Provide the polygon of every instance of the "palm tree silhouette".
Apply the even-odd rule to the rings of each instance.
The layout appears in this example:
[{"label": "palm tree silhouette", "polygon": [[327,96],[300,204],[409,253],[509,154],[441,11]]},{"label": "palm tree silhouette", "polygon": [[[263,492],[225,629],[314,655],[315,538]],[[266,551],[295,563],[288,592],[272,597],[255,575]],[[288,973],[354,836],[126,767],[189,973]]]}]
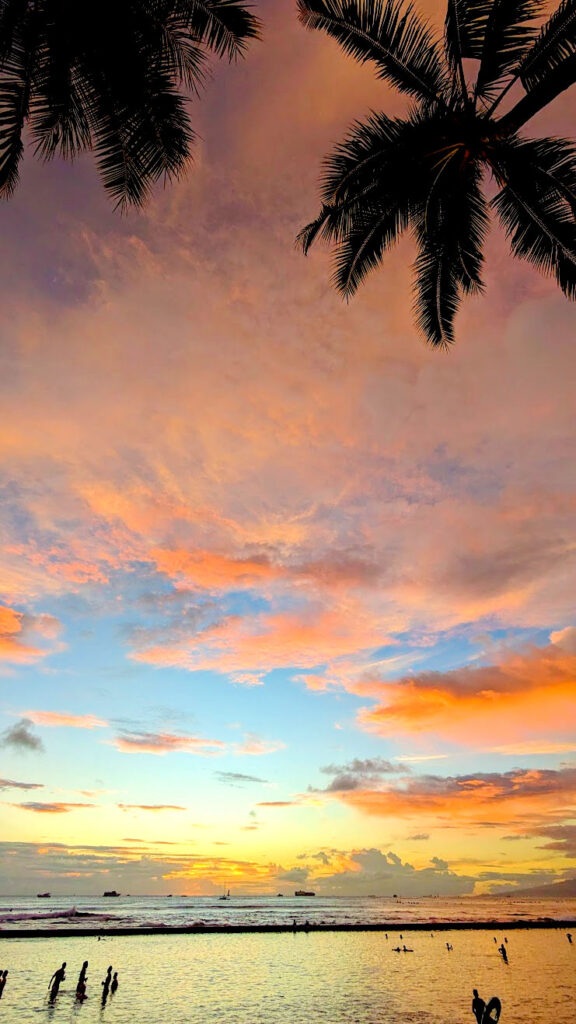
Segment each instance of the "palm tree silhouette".
[{"label": "palm tree silhouette", "polygon": [[[492,206],[509,236],[512,252],[554,277],[567,296],[576,298],[576,151],[571,141],[555,138],[524,138],[517,133],[528,120],[576,80],[576,0],[565,0],[541,28],[544,0],[449,0],[442,43],[411,7],[400,0],[298,0],[300,21],[308,28],[324,30],[360,62],[373,61],[378,75],[412,97],[414,102],[404,119],[373,113],[364,123],[356,122],[345,140],[325,159],[321,189],[322,207],[318,217],[301,231],[297,239],[305,253],[319,236],[335,244],[334,285],[349,298],[404,230],[410,228],[417,244],[414,311],[419,328],[433,346],[446,346],[454,340],[453,320],[463,294],[482,291],[483,244]],[[488,173],[500,189],[489,204],[481,188]],[[503,115],[501,100],[521,96]],[[475,61],[476,79],[470,77]]]},{"label": "palm tree silhouette", "polygon": [[178,177],[186,164],[195,137],[185,105],[185,91],[197,92],[205,79],[207,52],[233,59],[243,53],[248,40],[259,36],[259,22],[239,0],[0,0],[0,195],[10,197],[18,181],[24,130],[28,131],[38,156],[47,160],[58,154],[69,159],[86,150],[93,150],[104,187],[118,206],[142,205],[157,179]]}]

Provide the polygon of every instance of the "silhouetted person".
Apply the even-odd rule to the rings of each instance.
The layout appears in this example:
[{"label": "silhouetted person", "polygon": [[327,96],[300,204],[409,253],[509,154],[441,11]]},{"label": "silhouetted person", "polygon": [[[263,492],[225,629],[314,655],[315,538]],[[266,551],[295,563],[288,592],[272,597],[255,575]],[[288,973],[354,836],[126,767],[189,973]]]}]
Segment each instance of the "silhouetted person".
[{"label": "silhouetted person", "polygon": [[504,944],[502,943],[500,947],[499,946],[499,951],[503,958],[504,962],[508,963],[508,958],[506,949]]},{"label": "silhouetted person", "polygon": [[50,995],[50,1000],[54,1001],[58,993],[61,982],[65,979],[65,974],[66,962],[63,962],[60,968],[55,971],[49,983],[49,989],[51,986]]},{"label": "silhouetted person", "polygon": [[473,989],[472,1011],[476,1018],[477,1024],[482,1024],[485,1009],[486,1005],[484,1000],[479,995],[477,990]]},{"label": "silhouetted person", "polygon": [[400,946],[396,947],[394,947],[392,951],[394,951],[398,952],[402,951]]},{"label": "silhouetted person", "polygon": [[82,1000],[86,998],[86,978],[88,966],[88,961],[84,961],[79,976],[76,991],[76,999]]},{"label": "silhouetted person", "polygon": [[405,952],[413,952],[413,949],[407,948],[405,944],[404,944],[402,948],[402,951]]},{"label": "silhouetted person", "polygon": [[567,933],[567,938],[570,944],[572,944],[572,935],[571,933]]},{"label": "silhouetted person", "polygon": [[0,998],[1,1000],[4,989],[7,980],[8,970],[3,970],[5,971],[0,972]]},{"label": "silhouetted person", "polygon": [[292,927],[294,931],[296,930],[297,926],[297,924],[296,919],[293,919],[293,923]]},{"label": "silhouetted person", "polygon": [[118,972],[114,972],[112,981],[111,986],[111,993],[113,994],[117,991],[118,985]]},{"label": "silhouetted person", "polygon": [[104,1006],[107,1000],[109,992],[112,979],[112,965],[110,965],[107,970],[107,973],[105,979],[102,983],[102,1005]]},{"label": "silhouetted person", "polygon": [[451,951],[453,949],[452,945],[448,942],[446,942],[446,947],[448,951]]},{"label": "silhouetted person", "polygon": [[497,939],[495,936],[493,940],[495,944],[496,942],[497,944]]}]

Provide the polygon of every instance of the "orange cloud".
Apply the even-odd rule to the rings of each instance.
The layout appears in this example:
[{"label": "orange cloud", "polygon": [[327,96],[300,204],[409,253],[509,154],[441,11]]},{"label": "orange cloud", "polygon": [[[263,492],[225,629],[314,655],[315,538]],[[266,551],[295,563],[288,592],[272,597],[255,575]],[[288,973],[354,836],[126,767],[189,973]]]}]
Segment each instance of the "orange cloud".
[{"label": "orange cloud", "polygon": [[30,617],[7,606],[0,606],[0,659],[12,663],[31,664],[45,657],[50,651],[24,641],[26,636],[36,633],[46,638],[52,638],[57,620],[49,616]]},{"label": "orange cloud", "polygon": [[20,713],[37,725],[49,727],[67,727],[85,729],[94,729],[108,726],[108,722],[95,716],[90,714],[84,715],[77,715],[66,712],[56,712],[36,710],[31,710]]},{"label": "orange cloud", "polygon": [[251,587],[258,583],[277,578],[282,575],[282,571],[272,566],[266,557],[249,559],[233,558],[214,552],[206,551],[156,550],[149,552],[160,571],[186,584],[211,590]]},{"label": "orange cloud", "polygon": [[370,684],[368,690],[379,700],[375,707],[361,709],[358,718],[363,727],[383,735],[432,733],[449,740],[504,753],[539,753],[566,751],[574,748],[570,725],[576,718],[576,656],[553,644],[545,648],[537,648],[519,653],[505,652],[497,664],[460,668],[441,673],[429,672],[405,677],[389,683]]},{"label": "orange cloud", "polygon": [[135,651],[132,656],[136,660],[152,664],[186,668],[192,671],[204,669],[227,673],[241,681],[246,673],[258,675],[280,667],[306,668],[347,657],[390,642],[374,612],[351,595],[327,607],[320,605],[305,607],[301,611],[254,615],[244,617],[232,616],[217,624],[195,634],[175,645],[159,645]]},{"label": "orange cloud", "polygon": [[571,818],[576,812],[576,768],[566,768],[557,770],[518,769],[505,773],[482,773],[452,777],[424,776],[408,778],[398,784],[371,789],[344,791],[335,794],[337,799],[369,815],[380,817],[418,818],[424,823],[452,827],[452,823],[480,826],[504,825],[517,831],[540,827],[544,818],[549,818],[552,822]]}]

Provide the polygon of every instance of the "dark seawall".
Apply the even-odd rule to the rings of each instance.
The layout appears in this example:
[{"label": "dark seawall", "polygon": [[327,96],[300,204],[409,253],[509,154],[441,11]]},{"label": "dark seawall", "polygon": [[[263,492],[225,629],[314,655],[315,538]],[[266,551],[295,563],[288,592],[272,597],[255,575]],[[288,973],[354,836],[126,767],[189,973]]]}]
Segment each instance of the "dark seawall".
[{"label": "dark seawall", "polygon": [[89,937],[212,934],[279,934],[323,932],[376,932],[393,934],[399,932],[437,932],[478,930],[495,931],[509,931],[523,929],[576,929],[576,920],[558,920],[544,918],[535,920],[515,921],[447,922],[424,922],[369,924],[342,924],[276,925],[202,925],[196,924],[188,926],[120,926],[103,929],[93,928],[64,927],[47,929],[29,928],[0,930],[0,939]]}]

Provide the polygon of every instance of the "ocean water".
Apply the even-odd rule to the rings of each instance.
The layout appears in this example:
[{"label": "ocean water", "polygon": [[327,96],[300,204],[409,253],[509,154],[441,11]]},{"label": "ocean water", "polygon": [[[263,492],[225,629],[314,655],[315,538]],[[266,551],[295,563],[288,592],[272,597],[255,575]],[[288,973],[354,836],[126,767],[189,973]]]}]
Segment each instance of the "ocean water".
[{"label": "ocean water", "polygon": [[[520,929],[507,935],[509,961],[506,965],[496,950],[506,931],[412,932],[400,937],[400,931],[347,933],[216,934],[86,937],[77,936],[30,939],[0,939],[0,966],[10,970],[0,1007],[0,1018],[13,1024],[68,1024],[211,1024],[450,1024],[475,1024],[471,1011],[472,988],[478,988],[483,999],[498,995],[503,1005],[501,1024],[574,1024],[576,1001],[576,945],[569,945],[564,929],[551,928],[544,931]],[[67,977],[53,1006],[47,1001],[49,977],[64,959],[67,963]],[[109,964],[119,973],[119,990],[101,1006],[101,983]],[[79,1004],[74,997],[77,976],[84,959],[89,960],[87,1000]],[[394,952],[404,941],[411,952]]]},{"label": "ocean water", "polygon": [[54,896],[48,900],[32,897],[0,896],[0,932],[28,927],[55,929],[61,927],[93,928],[101,931],[111,927],[217,925],[291,925],[294,919],[301,925],[307,920],[312,924],[394,924],[486,921],[573,920],[576,928],[576,899],[555,900],[506,897],[444,897],[419,899],[375,897],[298,897],[287,893],[283,898],[266,896],[247,897],[233,894],[227,901],[214,897],[166,897],[122,896],[117,898]]}]

